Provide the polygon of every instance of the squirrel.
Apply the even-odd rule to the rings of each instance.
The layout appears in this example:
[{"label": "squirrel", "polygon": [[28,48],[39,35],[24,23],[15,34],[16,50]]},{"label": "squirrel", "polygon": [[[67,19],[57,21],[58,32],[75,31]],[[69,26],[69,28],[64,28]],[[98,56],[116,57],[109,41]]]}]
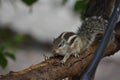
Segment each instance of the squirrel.
[{"label": "squirrel", "polygon": [[81,28],[78,29],[77,33],[71,32],[64,32],[60,34],[57,38],[53,40],[53,44],[52,51],[54,54],[65,56],[64,57],[61,61],[61,63],[65,63],[70,56],[70,55],[74,55],[75,57],[79,57],[79,55],[81,51],[82,50],[88,48],[92,43],[94,41],[97,34],[103,34],[105,31],[106,27],[108,23],[108,21],[104,19],[100,16],[99,17],[95,16],[91,17],[86,18],[84,22],[82,23]]}]

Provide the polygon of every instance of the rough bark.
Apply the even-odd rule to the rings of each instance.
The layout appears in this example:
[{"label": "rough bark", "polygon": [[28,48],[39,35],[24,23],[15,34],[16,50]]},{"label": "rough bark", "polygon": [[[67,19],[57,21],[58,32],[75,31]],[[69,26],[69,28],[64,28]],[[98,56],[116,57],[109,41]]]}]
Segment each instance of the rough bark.
[{"label": "rough bark", "polygon": [[[52,58],[35,65],[32,66],[24,70],[16,72],[12,72],[12,71],[9,73],[0,77],[0,80],[58,80],[66,77],[70,77],[75,76],[83,74],[82,73],[88,65],[90,61],[91,60],[95,50],[99,43],[99,39],[97,37],[96,39],[90,47],[82,52],[81,53],[80,57],[76,58],[72,56],[69,58],[65,64],[60,64],[60,60],[63,58],[59,56],[60,57],[54,57]],[[110,42],[109,46],[107,48],[104,54],[104,57],[112,55],[119,50],[120,50],[120,28],[118,31],[118,29],[120,25],[118,23],[117,28],[117,30],[115,34],[116,37],[114,41]]]},{"label": "rough bark", "polygon": [[85,17],[98,16],[102,16],[103,18],[108,20],[110,18],[112,11],[114,7],[115,1],[117,0],[89,0],[85,14]]}]

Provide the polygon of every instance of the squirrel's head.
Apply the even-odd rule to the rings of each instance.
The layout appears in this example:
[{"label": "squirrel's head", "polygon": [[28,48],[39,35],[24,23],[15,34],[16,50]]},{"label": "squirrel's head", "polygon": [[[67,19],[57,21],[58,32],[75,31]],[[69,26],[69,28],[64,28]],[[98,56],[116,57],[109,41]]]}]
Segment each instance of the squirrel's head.
[{"label": "squirrel's head", "polygon": [[74,43],[74,41],[76,38],[76,34],[72,32],[65,32],[61,33],[55,40],[54,38],[53,44],[53,48],[52,49],[53,53],[61,55],[65,55],[66,51],[67,53],[68,51],[73,43]]}]

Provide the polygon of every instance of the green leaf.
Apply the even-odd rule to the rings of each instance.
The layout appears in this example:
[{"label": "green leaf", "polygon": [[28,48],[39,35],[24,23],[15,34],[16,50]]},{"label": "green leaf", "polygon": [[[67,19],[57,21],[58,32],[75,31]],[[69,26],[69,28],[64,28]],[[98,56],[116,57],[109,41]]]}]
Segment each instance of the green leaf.
[{"label": "green leaf", "polygon": [[0,46],[0,52],[1,54],[4,50],[4,47],[2,46]]},{"label": "green leaf", "polygon": [[77,0],[74,6],[74,11],[80,13],[81,14],[81,18],[84,18],[84,16],[87,4],[88,0]]},{"label": "green leaf", "polygon": [[7,60],[3,54],[0,54],[0,65],[3,69],[4,68],[7,66]]},{"label": "green leaf", "polygon": [[14,54],[9,52],[5,52],[4,55],[14,60],[16,59]]},{"label": "green leaf", "polygon": [[8,49],[12,50],[15,49],[15,48],[12,43],[12,42],[8,40],[7,39],[4,43],[5,48]]},{"label": "green leaf", "polygon": [[4,38],[8,37],[8,33],[4,31],[0,30],[0,36]]},{"label": "green leaf", "polygon": [[17,34],[17,35],[14,36],[14,41],[17,42],[22,42],[23,41],[25,37],[22,35]]},{"label": "green leaf", "polygon": [[23,2],[29,6],[33,5],[34,3],[38,1],[39,0],[22,0],[22,2]]}]

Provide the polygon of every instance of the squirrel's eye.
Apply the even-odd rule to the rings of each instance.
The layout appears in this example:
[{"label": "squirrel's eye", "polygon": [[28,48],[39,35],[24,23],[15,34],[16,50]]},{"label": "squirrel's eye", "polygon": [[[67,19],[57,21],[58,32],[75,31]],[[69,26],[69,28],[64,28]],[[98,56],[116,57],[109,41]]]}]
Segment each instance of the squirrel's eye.
[{"label": "squirrel's eye", "polygon": [[61,47],[62,45],[63,44],[59,44],[58,47]]},{"label": "squirrel's eye", "polygon": [[60,47],[64,45],[64,41],[63,41],[57,46]]}]

